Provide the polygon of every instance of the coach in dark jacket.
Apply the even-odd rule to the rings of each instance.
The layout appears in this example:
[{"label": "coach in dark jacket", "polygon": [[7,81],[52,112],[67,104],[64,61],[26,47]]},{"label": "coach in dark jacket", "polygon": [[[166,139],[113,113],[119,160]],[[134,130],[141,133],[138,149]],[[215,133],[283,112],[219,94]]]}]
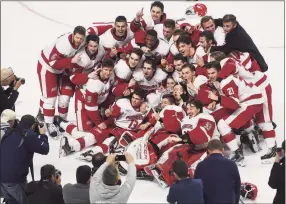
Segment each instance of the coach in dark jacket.
[{"label": "coach in dark jacket", "polygon": [[12,129],[6,132],[3,137],[1,141],[0,148],[0,164],[1,168],[0,175],[0,180],[1,190],[7,202],[13,203],[17,201],[24,204],[26,199],[24,192],[24,188],[26,183],[26,178],[29,171],[29,167],[32,163],[34,153],[48,154],[49,150],[48,138],[45,134],[45,129],[39,127],[40,135],[33,131],[35,124],[35,118],[30,115],[26,115],[21,118],[21,121],[16,129]]},{"label": "coach in dark jacket", "polygon": [[[15,111],[15,103],[17,99],[19,94],[18,89],[22,84],[20,78],[17,82],[16,80],[13,71],[7,68],[3,68],[2,70],[1,68],[1,78],[0,97],[1,104],[0,109],[0,114],[6,109],[10,109]],[[6,90],[1,86],[7,86],[10,85]]]},{"label": "coach in dark jacket", "polygon": [[176,160],[173,165],[173,172],[177,180],[177,182],[170,187],[168,196],[167,197],[167,201],[170,203],[185,204],[183,203],[196,204],[202,204],[204,203],[203,194],[203,185],[201,179],[193,179],[189,177],[187,164],[182,160]]},{"label": "coach in dark jacket", "polygon": [[199,163],[195,171],[194,178],[202,179],[203,183],[204,191],[204,198],[205,204],[238,204],[240,196],[240,188],[241,182],[239,173],[236,164],[223,156],[223,146],[220,140],[215,139],[208,142],[208,152],[211,154],[208,158]]},{"label": "coach in dark jacket", "polygon": [[265,61],[263,57],[254,43],[252,39],[240,24],[236,21],[236,17],[232,14],[228,14],[223,17],[222,22],[224,27],[225,33],[226,31],[225,45],[221,46],[215,46],[211,47],[211,52],[216,51],[221,51],[225,53],[227,55],[231,52],[235,50],[237,50],[243,52],[247,52],[254,58],[255,58],[260,67],[262,72],[266,72],[268,70],[268,66]]},{"label": "coach in dark jacket", "polygon": [[274,199],[273,204],[285,204],[285,140],[282,144],[282,149],[281,151],[282,159],[280,159],[279,153],[276,153],[276,158],[272,168],[271,171],[268,184],[272,189],[276,189],[277,191]]}]

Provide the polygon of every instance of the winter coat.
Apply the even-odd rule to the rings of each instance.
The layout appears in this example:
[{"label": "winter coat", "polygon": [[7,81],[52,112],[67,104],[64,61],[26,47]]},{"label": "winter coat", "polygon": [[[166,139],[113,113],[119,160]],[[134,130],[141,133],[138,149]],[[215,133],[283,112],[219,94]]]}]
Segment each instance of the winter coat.
[{"label": "winter coat", "polygon": [[89,194],[89,184],[73,184],[67,183],[63,188],[63,196],[65,203],[76,204],[86,204],[90,203]]}]

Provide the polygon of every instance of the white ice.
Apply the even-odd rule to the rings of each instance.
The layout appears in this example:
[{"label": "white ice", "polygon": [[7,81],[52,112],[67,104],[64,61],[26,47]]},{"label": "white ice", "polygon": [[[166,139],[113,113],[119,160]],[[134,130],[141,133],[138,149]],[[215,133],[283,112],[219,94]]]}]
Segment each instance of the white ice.
[{"label": "white ice", "polygon": [[[87,26],[94,22],[113,22],[117,15],[125,15],[129,21],[133,19],[137,11],[144,7],[144,12],[148,12],[151,1],[139,2],[110,2],[91,2],[25,2],[33,11],[29,10],[16,2],[1,2],[1,67],[12,67],[17,75],[26,79],[26,84],[19,88],[20,94],[16,108],[18,117],[28,113],[36,116],[39,107],[40,91],[36,69],[38,57],[42,48],[65,32],[71,32],[73,26],[82,25]],[[284,54],[284,7],[283,1],[257,1],[251,2],[245,1],[237,2],[213,1],[204,3],[208,6],[208,13],[214,17],[221,17],[225,14],[230,13],[236,15],[238,20],[255,42],[269,66],[268,76],[273,88],[273,104],[274,120],[278,126],[276,130],[279,147],[284,138],[284,128],[285,124],[284,117],[285,110],[284,105]],[[247,167],[239,168],[242,181],[254,183],[258,186],[258,196],[255,203],[271,203],[276,192],[267,185],[270,171],[272,165],[261,165],[260,160],[261,152],[254,154],[250,154],[246,158]],[[62,171],[62,184],[75,182],[75,171],[78,166],[86,163],[75,160],[74,156],[58,159],[59,142],[49,138],[50,146],[50,152],[47,156],[35,155],[34,162],[36,179],[40,179],[39,170],[42,165],[49,163],[54,165]],[[168,189],[161,189],[156,182],[138,181],[129,200],[130,203],[165,203]],[[185,10],[192,2],[183,1],[179,2],[165,1],[165,11],[170,18],[181,18]],[[70,109],[69,120],[76,120],[72,101]],[[64,24],[57,23],[50,20],[58,21]],[[46,20],[44,17],[52,18]]]}]

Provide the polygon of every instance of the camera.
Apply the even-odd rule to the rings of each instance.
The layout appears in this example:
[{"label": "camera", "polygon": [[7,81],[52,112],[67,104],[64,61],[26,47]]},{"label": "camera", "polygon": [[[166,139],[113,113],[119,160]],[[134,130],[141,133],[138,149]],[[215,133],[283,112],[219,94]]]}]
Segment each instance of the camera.
[{"label": "camera", "polygon": [[[25,83],[25,79],[23,78],[21,78],[21,83],[23,86]],[[18,81],[20,80],[20,78],[15,75],[13,76],[15,76],[15,80]]]},{"label": "camera", "polygon": [[126,161],[126,159],[125,155],[116,155],[115,160],[116,161]]},{"label": "camera", "polygon": [[60,170],[56,169],[55,172],[55,176],[57,180],[62,174]]},{"label": "camera", "polygon": [[40,128],[44,127],[44,124],[40,122],[36,119],[34,132],[37,132],[35,133],[40,134],[39,127],[40,125]]}]

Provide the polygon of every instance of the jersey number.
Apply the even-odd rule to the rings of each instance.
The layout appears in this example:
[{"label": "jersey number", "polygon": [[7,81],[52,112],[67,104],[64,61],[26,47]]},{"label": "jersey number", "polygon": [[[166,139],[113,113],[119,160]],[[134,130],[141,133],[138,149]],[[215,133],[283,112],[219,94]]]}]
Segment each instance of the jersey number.
[{"label": "jersey number", "polygon": [[136,120],[132,120],[134,121],[131,121],[128,127],[130,129],[135,129],[137,127],[138,123]]},{"label": "jersey number", "polygon": [[227,89],[229,97],[230,96],[234,94],[234,91],[232,87],[228,88]]}]

